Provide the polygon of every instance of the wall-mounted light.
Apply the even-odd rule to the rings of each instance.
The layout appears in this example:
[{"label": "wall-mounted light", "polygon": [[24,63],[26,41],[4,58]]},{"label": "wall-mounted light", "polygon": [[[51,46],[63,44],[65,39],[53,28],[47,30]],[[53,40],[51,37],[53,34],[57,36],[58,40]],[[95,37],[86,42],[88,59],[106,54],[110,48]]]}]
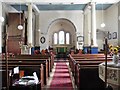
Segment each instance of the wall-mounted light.
[{"label": "wall-mounted light", "polygon": [[20,30],[23,30],[23,25],[21,23],[21,2],[20,5],[20,19],[19,17],[20,21],[19,24],[17,28]]}]

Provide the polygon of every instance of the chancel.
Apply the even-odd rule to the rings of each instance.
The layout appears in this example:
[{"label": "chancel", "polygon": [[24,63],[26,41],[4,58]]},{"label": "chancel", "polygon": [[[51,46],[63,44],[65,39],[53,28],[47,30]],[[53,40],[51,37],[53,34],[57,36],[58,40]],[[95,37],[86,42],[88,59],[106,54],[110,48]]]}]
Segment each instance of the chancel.
[{"label": "chancel", "polygon": [[31,90],[57,90],[57,89],[61,90],[65,89],[72,90],[120,90],[120,62],[119,58],[120,50],[120,0],[0,0],[0,55],[1,59],[0,64],[0,90],[24,90],[22,89]]}]

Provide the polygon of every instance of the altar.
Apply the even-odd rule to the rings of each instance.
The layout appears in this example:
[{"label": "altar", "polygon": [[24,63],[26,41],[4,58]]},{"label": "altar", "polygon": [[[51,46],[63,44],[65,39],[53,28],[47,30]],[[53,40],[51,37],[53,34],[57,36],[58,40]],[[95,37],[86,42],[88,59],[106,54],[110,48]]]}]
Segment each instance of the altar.
[{"label": "altar", "polygon": [[[112,85],[113,90],[120,90],[120,65],[116,66],[117,65],[112,64],[112,62],[108,62],[107,65],[107,82],[111,87]],[[100,65],[99,63],[99,76],[104,82],[105,80],[105,63],[101,63]]]},{"label": "altar", "polygon": [[67,57],[66,54],[67,50],[67,46],[57,46],[56,49],[57,53],[56,57],[59,58],[66,58]]}]

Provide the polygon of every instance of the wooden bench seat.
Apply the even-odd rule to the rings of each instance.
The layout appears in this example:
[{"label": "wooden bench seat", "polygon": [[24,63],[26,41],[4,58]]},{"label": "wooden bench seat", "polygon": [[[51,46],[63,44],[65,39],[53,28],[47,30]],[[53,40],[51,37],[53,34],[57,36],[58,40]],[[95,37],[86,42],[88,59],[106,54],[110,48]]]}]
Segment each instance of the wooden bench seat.
[{"label": "wooden bench seat", "polygon": [[[104,87],[104,82],[99,78],[98,67],[99,64],[105,61],[105,56],[102,54],[101,53],[99,57],[99,54],[94,55],[92,54],[88,54],[88,57],[85,53],[85,55],[69,55],[69,63],[73,76],[75,80],[75,84],[76,84],[79,90],[97,90],[95,89],[99,90],[97,89],[102,90]],[[108,56],[109,58],[106,60],[111,61],[112,59],[112,58]]]},{"label": "wooden bench seat", "polygon": [[[32,65],[34,66],[30,65],[25,65],[19,66],[19,70],[22,71],[20,70],[24,71],[24,75],[25,77],[27,72],[28,74],[28,71],[30,75],[31,73],[31,76],[33,72],[36,72],[38,77],[40,86],[38,87],[42,88],[44,85],[44,69],[42,64],[40,65]],[[11,87],[15,80],[17,79],[17,81],[20,77],[20,71],[18,74],[14,74],[13,72],[13,68],[17,66],[14,65],[11,65],[12,68],[9,67],[9,65],[8,65],[8,69],[9,73],[8,71],[9,74],[12,70],[12,74],[13,75],[9,76],[9,86]],[[7,66],[3,65],[5,66],[1,66],[4,67],[4,69],[2,68],[1,72],[2,74],[2,86],[3,88],[6,87],[6,83],[7,85],[6,80],[6,69],[5,71],[6,68],[5,67]],[[23,69],[25,68],[28,70]]]},{"label": "wooden bench seat", "polygon": [[77,65],[76,66],[76,73],[75,78],[76,76],[75,81],[75,82],[77,86],[78,90],[104,90],[104,86],[105,84],[99,77],[99,72],[98,74],[99,69],[98,71],[98,66],[93,66],[95,65],[88,67],[90,66],[82,66],[79,64]]},{"label": "wooden bench seat", "polygon": [[[32,67],[30,68],[40,67],[41,63],[43,66],[43,72],[45,73],[41,74],[44,76],[44,80],[42,80],[43,84],[41,83],[42,86],[47,84],[48,77],[50,76],[50,71],[52,71],[52,68],[54,64],[54,55],[53,54],[49,55],[50,54],[46,55],[18,55],[14,57],[8,57],[8,70],[13,70],[13,68],[18,66],[21,67]],[[2,70],[6,70],[6,61],[4,57],[2,58],[2,62],[0,62],[0,67],[1,65],[0,69]]]},{"label": "wooden bench seat", "polygon": [[[43,75],[44,73],[43,77],[44,75],[44,82],[42,79],[43,84],[41,83],[42,86],[47,84],[47,82],[50,70],[49,71],[50,67],[47,65],[51,65],[47,63],[50,61],[47,59],[29,59],[25,58],[27,59],[24,59],[20,58],[22,59],[12,58],[8,58],[8,69],[13,69],[13,68],[18,66],[21,67],[30,67],[35,68],[33,67],[40,66],[42,63],[43,65],[44,71]],[[5,59],[2,59],[2,62],[0,62],[1,64],[0,65],[2,70],[6,70],[6,63]]]},{"label": "wooden bench seat", "polygon": [[[27,59],[22,58],[24,59],[20,58],[22,59],[16,58],[8,58],[8,65],[9,63],[13,64],[11,63],[16,63],[16,65],[21,64],[23,64],[28,63],[26,64],[27,66],[30,62],[30,64],[35,64],[42,63],[46,62],[46,67],[47,75],[47,79],[50,75],[50,60],[46,59],[36,59],[26,58]],[[3,58],[2,63],[5,63],[5,59],[4,60]]]},{"label": "wooden bench seat", "polygon": [[104,83],[99,77],[99,72],[98,74],[99,69],[98,71],[98,65],[102,62],[98,61],[97,64],[95,60],[95,62],[90,62],[92,61],[88,62],[89,63],[82,61],[84,62],[80,62],[76,61],[75,63],[76,63],[74,67],[75,68],[74,71],[74,75],[75,83],[77,86],[79,90],[97,90],[95,89],[100,90],[102,90],[103,89],[105,84]]},{"label": "wooden bench seat", "polygon": [[[70,56],[75,57],[87,57],[85,58],[90,57],[105,57],[105,54],[73,54]],[[112,57],[110,56],[108,55],[108,57]]]},{"label": "wooden bench seat", "polygon": [[[96,59],[98,58],[85,59],[80,59],[82,58],[78,59],[70,58],[69,60],[69,64],[72,72],[74,76],[75,64],[78,63],[81,65],[98,65],[106,60],[105,59],[106,58],[100,58]],[[110,59],[106,59],[109,61],[113,60],[111,59],[113,58],[108,58]]]},{"label": "wooden bench seat", "polygon": [[[19,66],[32,66],[30,67],[35,66],[40,66],[42,63],[44,67],[44,71],[45,79],[44,83],[46,86],[49,74],[49,70],[48,66],[49,68],[47,60],[34,60],[30,59],[32,60],[24,59],[19,60],[19,59],[14,60],[12,59],[13,60],[8,59],[8,66],[9,68],[13,68]],[[1,63],[2,66],[1,67],[5,69],[6,68],[5,65],[6,67],[5,63],[6,63],[3,59],[2,61],[2,65]]]},{"label": "wooden bench seat", "polygon": [[33,59],[46,60],[48,61],[49,72],[53,71],[52,70],[52,68],[54,64],[54,55],[52,54],[51,56],[50,54],[44,55],[39,54],[37,55],[18,55],[13,58],[16,59]]},{"label": "wooden bench seat", "polygon": [[[92,62],[95,63],[96,60],[96,64],[98,62],[98,63],[101,63],[105,61],[105,57],[104,54],[101,54],[99,55],[99,54],[81,54],[81,55],[76,55],[75,53],[74,55],[69,55],[69,64],[72,72],[74,72],[74,61],[86,62],[88,64],[88,60],[89,62],[91,61],[92,64]],[[103,56],[103,57],[99,57],[98,59],[97,57],[86,58],[87,57],[87,55],[90,56],[91,55],[91,56]],[[111,61],[112,59],[111,57],[109,57],[109,55],[108,56],[109,58],[106,60]],[[79,56],[84,56],[84,58],[81,58],[81,57],[79,58]],[[76,56],[76,57],[73,56]],[[77,58],[76,58],[77,57]]]}]

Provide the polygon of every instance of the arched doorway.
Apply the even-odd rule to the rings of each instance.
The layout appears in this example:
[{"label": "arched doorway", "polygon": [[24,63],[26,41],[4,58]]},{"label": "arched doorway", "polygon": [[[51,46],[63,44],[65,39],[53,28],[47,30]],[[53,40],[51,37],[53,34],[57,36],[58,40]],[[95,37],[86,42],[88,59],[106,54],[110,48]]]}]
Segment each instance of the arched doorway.
[{"label": "arched doorway", "polygon": [[71,47],[76,46],[76,29],[74,25],[70,20],[64,18],[61,18],[57,19],[52,22],[51,23],[49,26],[48,30],[48,34],[49,34],[47,38],[49,39],[48,42],[49,40],[48,44],[49,42],[49,46],[52,46],[54,50],[58,53],[61,52],[59,53],[64,53],[68,51]]}]

